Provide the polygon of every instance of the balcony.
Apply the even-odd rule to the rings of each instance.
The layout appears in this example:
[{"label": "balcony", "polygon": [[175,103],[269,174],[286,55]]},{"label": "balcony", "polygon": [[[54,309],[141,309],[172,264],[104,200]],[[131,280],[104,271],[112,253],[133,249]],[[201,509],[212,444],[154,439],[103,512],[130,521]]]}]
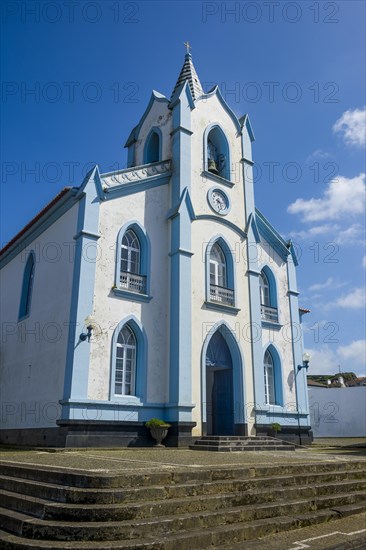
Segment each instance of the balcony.
[{"label": "balcony", "polygon": [[138,274],[127,272],[121,272],[120,277],[120,289],[124,289],[140,294],[146,294],[146,277]]},{"label": "balcony", "polygon": [[278,323],[278,312],[277,308],[269,307],[271,306],[263,305],[261,303],[261,316],[262,320],[271,322]]},{"label": "balcony", "polygon": [[234,290],[222,287],[216,285],[210,284],[210,302],[218,303],[235,307]]}]

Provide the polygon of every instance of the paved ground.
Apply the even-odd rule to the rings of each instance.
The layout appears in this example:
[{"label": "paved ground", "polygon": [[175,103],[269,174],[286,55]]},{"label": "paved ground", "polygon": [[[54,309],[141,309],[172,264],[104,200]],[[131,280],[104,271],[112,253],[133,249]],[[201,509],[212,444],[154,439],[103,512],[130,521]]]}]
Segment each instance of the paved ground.
[{"label": "paved ground", "polygon": [[317,440],[312,446],[305,448],[299,448],[294,452],[287,451],[271,452],[264,451],[258,452],[244,452],[222,453],[193,451],[186,449],[160,449],[149,448],[127,449],[55,449],[25,450],[0,447],[0,459],[16,463],[50,466],[94,472],[122,472],[128,470],[132,470],[188,468],[237,466],[246,465],[296,463],[300,464],[333,460],[361,459],[366,457],[366,438],[354,438],[339,440]]},{"label": "paved ground", "polygon": [[[196,468],[224,468],[228,466],[298,464],[300,470],[304,464],[344,460],[348,461],[364,459],[366,471],[366,438],[331,439],[317,439],[313,445],[307,448],[300,448],[293,452],[286,451],[274,452],[244,452],[222,453],[192,451],[185,449],[106,449],[44,449],[24,450],[0,447],[0,461],[75,470],[87,472],[120,473],[130,471],[163,470]],[[350,548],[366,550],[366,514],[352,516],[328,523],[287,532],[230,547],[237,550],[345,550]]]}]

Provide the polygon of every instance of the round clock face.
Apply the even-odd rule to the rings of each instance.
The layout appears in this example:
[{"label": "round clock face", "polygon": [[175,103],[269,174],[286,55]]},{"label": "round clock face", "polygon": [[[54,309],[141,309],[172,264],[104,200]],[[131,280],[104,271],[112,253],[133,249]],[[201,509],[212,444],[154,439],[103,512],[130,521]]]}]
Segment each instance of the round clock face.
[{"label": "round clock face", "polygon": [[209,195],[209,200],[210,204],[214,211],[221,214],[225,214],[226,213],[228,209],[229,203],[228,199],[224,192],[218,189],[214,189]]}]

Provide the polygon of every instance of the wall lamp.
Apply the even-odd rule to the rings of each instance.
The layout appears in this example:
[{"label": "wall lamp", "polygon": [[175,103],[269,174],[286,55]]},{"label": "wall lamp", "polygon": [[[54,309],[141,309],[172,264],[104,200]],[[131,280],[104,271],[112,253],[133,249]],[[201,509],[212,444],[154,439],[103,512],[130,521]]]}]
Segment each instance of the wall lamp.
[{"label": "wall lamp", "polygon": [[89,316],[85,319],[85,323],[87,332],[82,332],[79,337],[81,341],[85,341],[87,340],[89,344],[92,335],[92,331],[94,328],[93,320],[91,316]]},{"label": "wall lamp", "polygon": [[304,368],[307,370],[309,368],[309,364],[311,357],[309,353],[305,352],[303,355],[303,363],[302,365],[298,365],[298,371],[299,371]]}]

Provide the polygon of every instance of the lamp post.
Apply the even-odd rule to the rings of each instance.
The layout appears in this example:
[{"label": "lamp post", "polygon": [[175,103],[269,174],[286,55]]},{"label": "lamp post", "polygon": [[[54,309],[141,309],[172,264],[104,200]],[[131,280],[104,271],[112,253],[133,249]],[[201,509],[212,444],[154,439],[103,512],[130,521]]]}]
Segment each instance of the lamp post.
[{"label": "lamp post", "polygon": [[[305,352],[303,355],[303,364],[297,366],[296,379],[295,387],[296,391],[296,400],[298,416],[299,441],[300,445],[302,444],[301,435],[300,414],[299,402],[298,397],[298,382],[297,378],[298,374],[303,368],[307,371],[309,367],[309,364],[311,357],[309,353]],[[307,391],[307,388],[304,390]]]}]

